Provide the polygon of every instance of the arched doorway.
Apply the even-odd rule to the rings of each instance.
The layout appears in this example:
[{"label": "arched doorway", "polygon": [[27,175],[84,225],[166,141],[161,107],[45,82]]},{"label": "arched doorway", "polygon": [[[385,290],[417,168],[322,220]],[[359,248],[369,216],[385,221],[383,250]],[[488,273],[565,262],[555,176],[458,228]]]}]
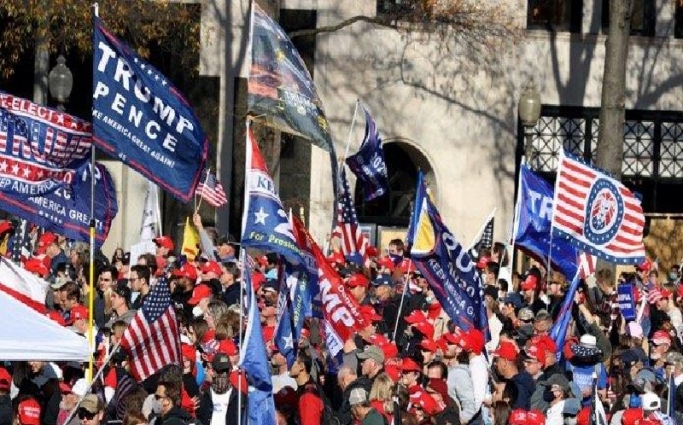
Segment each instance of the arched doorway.
[{"label": "arched doorway", "polygon": [[389,184],[389,192],[380,198],[370,201],[365,201],[363,184],[356,184],[354,198],[359,222],[384,226],[395,226],[404,227],[408,226],[417,182],[418,170],[422,170],[428,185],[432,190],[436,189],[434,173],[430,163],[423,153],[412,144],[400,139],[396,139],[383,142],[383,150],[387,168]]}]

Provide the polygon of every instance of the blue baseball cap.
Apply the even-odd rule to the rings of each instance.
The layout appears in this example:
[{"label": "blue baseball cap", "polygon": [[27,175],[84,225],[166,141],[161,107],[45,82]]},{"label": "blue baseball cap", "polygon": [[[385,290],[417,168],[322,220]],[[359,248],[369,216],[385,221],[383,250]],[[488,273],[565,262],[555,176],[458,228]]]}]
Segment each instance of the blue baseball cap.
[{"label": "blue baseball cap", "polygon": [[520,309],[523,305],[523,302],[520,295],[517,293],[510,293],[504,298],[503,303],[506,304],[511,304],[516,310]]},{"label": "blue baseball cap", "polygon": [[380,274],[371,282],[372,286],[378,287],[384,285],[393,286],[393,281],[389,275],[385,274]]}]

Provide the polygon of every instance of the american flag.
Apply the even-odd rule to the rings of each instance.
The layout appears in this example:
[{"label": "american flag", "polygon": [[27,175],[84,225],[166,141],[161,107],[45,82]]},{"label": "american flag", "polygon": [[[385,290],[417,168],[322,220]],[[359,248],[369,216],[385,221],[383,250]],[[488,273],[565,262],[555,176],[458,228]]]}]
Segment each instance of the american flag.
[{"label": "american flag", "polygon": [[475,261],[476,261],[484,250],[492,248],[493,244],[494,221],[495,217],[495,208],[487,218],[475,240],[472,244],[469,250],[470,257]]},{"label": "american flag", "polygon": [[571,244],[580,249],[614,263],[627,264],[640,264],[646,255],[643,243],[643,229],[645,221],[641,204],[631,191],[618,181],[596,169],[574,158],[561,153],[556,184],[552,225],[554,235],[568,239]]},{"label": "american flag", "polygon": [[180,364],[180,340],[178,323],[171,299],[168,283],[165,279],[161,279],[153,286],[149,295],[145,300],[141,308],[126,329],[122,337],[121,346],[128,354],[130,361],[130,371],[132,375],[138,382],[144,380],[166,365],[173,364]]},{"label": "american flag", "polygon": [[220,207],[227,204],[227,197],[221,184],[217,179],[215,175],[206,169],[196,189],[195,195],[201,196],[207,203],[214,207]]},{"label": "american flag", "polygon": [[27,258],[31,256],[33,252],[33,243],[31,235],[31,226],[27,221],[23,219],[19,221],[19,225],[14,230],[14,234],[11,239],[12,245],[10,249],[12,262],[21,263],[22,257]]},{"label": "american flag", "polygon": [[580,274],[581,278],[585,278],[595,273],[596,269],[597,261],[597,257],[582,251],[579,255],[579,266]]},{"label": "american flag", "polygon": [[340,239],[342,252],[345,256],[357,253],[364,257],[366,248],[370,243],[359,227],[354,204],[351,196],[348,182],[346,176],[344,167],[340,170],[341,189],[342,191],[340,196],[338,210],[337,224],[332,234],[332,238],[336,237]]}]

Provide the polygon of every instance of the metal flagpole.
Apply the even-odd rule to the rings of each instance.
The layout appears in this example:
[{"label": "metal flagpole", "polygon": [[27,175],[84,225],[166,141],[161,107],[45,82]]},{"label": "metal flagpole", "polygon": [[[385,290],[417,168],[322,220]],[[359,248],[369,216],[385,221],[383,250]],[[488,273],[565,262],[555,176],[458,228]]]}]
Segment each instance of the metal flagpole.
[{"label": "metal flagpole", "polygon": [[[210,172],[210,168],[208,166],[207,168],[207,174],[205,179],[204,182],[203,190],[205,189],[209,179]],[[201,205],[203,198],[204,197],[200,195],[200,198],[195,208],[195,213],[197,212]]]},{"label": "metal flagpole", "polygon": [[[91,153],[90,174],[91,182],[90,229],[90,240],[89,291],[88,302],[89,306],[88,329],[88,341],[90,349],[88,364],[88,370],[86,376],[86,382],[90,385],[93,381],[93,355],[95,348],[93,323],[94,315],[94,274],[95,266],[94,262],[95,254],[95,209],[94,205],[95,191],[96,149],[93,141],[91,148]],[[99,10],[98,3],[94,3],[92,7],[93,9],[93,15],[95,18],[99,17]]]},{"label": "metal flagpole", "polygon": [[[409,289],[409,282],[410,284],[409,278],[404,284],[403,291],[402,293],[398,311],[394,328],[392,339],[395,343],[396,339],[396,336],[398,325],[402,312],[402,308],[404,304],[406,293]],[[413,263],[412,259],[409,264],[407,269],[406,274],[410,274]]]},{"label": "metal flagpole", "polygon": [[340,162],[342,162],[347,158],[350,147],[351,140],[353,133],[353,129],[354,129],[357,116],[358,109],[359,107],[360,101],[358,98],[356,101],[354,112],[351,123],[349,133],[347,140],[344,156],[342,158]]}]

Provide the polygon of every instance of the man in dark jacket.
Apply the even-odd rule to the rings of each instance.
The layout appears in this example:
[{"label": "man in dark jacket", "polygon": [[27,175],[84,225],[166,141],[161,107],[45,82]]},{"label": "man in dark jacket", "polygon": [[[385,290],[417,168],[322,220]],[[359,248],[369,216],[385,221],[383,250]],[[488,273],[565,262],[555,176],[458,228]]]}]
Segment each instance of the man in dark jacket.
[{"label": "man in dark jacket", "polygon": [[239,415],[238,405],[240,402],[238,397],[242,397],[241,403],[242,413],[245,411],[247,401],[243,394],[230,383],[230,373],[232,370],[232,365],[229,358],[226,354],[220,353],[214,357],[212,364],[212,380],[210,389],[203,394],[197,414],[197,418],[204,424],[212,424],[212,418],[216,415],[225,415],[225,425],[237,424]]},{"label": "man in dark jacket", "polygon": [[189,413],[181,409],[181,387],[177,382],[169,381],[159,381],[155,394],[155,400],[158,405],[159,416],[154,424],[167,425],[188,425],[196,422]]},{"label": "man in dark jacket", "polygon": [[0,425],[11,425],[12,421],[12,401],[9,394],[12,382],[12,378],[6,369],[0,367]]}]

